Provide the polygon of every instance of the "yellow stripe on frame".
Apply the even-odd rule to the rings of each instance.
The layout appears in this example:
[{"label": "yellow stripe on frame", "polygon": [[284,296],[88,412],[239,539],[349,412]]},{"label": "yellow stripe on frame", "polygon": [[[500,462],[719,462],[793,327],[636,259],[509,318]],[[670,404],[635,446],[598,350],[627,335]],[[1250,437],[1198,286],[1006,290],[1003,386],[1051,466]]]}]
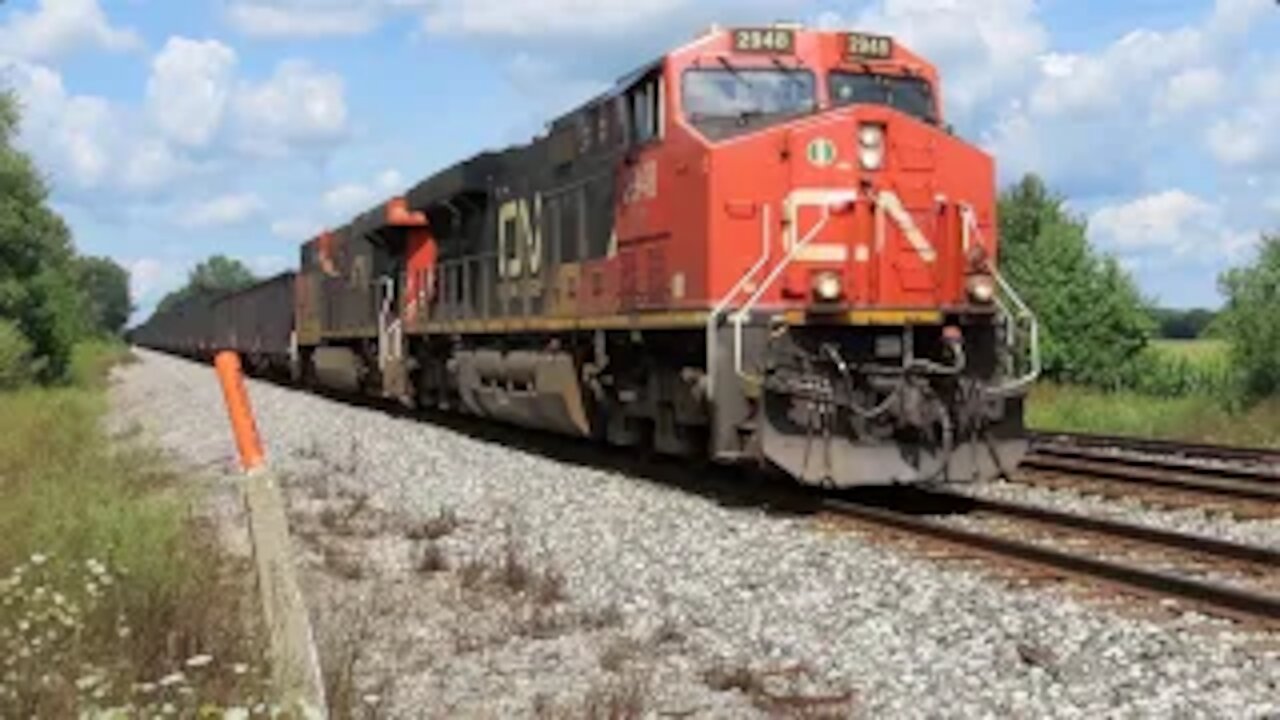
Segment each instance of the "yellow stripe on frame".
[{"label": "yellow stripe on frame", "polygon": [[895,309],[897,310],[857,310],[826,314],[809,314],[801,310],[787,311],[786,316],[787,323],[793,325],[839,325],[872,326],[925,325],[941,325],[943,321],[943,313],[934,310]]}]

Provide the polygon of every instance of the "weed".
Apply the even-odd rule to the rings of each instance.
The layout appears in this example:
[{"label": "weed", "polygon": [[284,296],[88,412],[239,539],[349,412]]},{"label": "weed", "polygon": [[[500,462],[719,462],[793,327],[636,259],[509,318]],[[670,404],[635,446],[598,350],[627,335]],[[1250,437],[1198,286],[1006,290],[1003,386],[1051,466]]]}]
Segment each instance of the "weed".
[{"label": "weed", "polygon": [[[102,428],[107,407],[103,391],[110,366],[127,355],[119,346],[97,346],[78,349],[72,373],[76,386],[25,390],[0,396],[0,533],[0,573],[11,573],[0,587],[0,639],[19,643],[5,659],[29,658],[40,671],[31,682],[4,685],[0,716],[73,716],[112,707],[131,708],[148,717],[167,705],[186,709],[188,700],[215,704],[248,698],[260,655],[246,565],[227,558],[212,539],[218,534],[191,514],[196,500],[187,494],[194,484],[176,475],[155,452],[114,442]],[[42,635],[29,634],[39,625]]]},{"label": "weed", "polygon": [[619,677],[611,677],[593,687],[579,700],[566,703],[557,703],[547,696],[539,696],[534,702],[534,715],[540,720],[634,720],[647,716],[652,699],[651,677],[641,673],[632,673]]},{"label": "weed", "polygon": [[453,510],[445,509],[423,523],[412,525],[406,530],[405,535],[408,540],[421,541],[426,540],[433,541],[442,539],[452,534],[459,528],[461,523]]},{"label": "weed", "polygon": [[599,661],[601,668],[611,673],[620,673],[626,665],[644,654],[649,648],[644,643],[628,637],[618,637],[608,644],[600,656]]},{"label": "weed", "polygon": [[449,562],[443,550],[437,542],[429,542],[422,550],[417,565],[418,572],[427,575],[435,574],[447,571],[449,567]]},{"label": "weed", "polygon": [[371,616],[377,612],[371,612],[363,598],[354,598],[336,609],[332,618],[322,626],[329,631],[321,636],[320,649],[322,679],[331,717],[337,720],[354,720],[361,717],[374,717],[385,701],[389,685],[384,683],[379,693],[362,693],[358,685],[358,671],[374,638],[374,628]]},{"label": "weed", "polygon": [[704,683],[715,692],[739,692],[748,698],[754,706],[771,716],[811,720],[823,720],[848,717],[853,714],[854,694],[848,690],[826,695],[815,695],[797,692],[796,688],[810,684],[801,681],[812,674],[810,669],[803,665],[778,670],[758,670],[739,664],[720,662],[708,669],[703,676]]},{"label": "weed", "polygon": [[363,558],[355,551],[338,542],[329,542],[321,544],[321,551],[325,567],[335,575],[346,580],[357,581],[364,579],[365,573]]},{"label": "weed", "polygon": [[1128,392],[1113,393],[1076,387],[1044,384],[1034,388],[1028,403],[1028,425],[1037,430],[1129,435],[1190,441],[1272,447],[1280,447],[1280,399],[1265,401],[1247,409],[1234,410],[1215,398],[1195,394],[1174,398],[1159,398]]}]

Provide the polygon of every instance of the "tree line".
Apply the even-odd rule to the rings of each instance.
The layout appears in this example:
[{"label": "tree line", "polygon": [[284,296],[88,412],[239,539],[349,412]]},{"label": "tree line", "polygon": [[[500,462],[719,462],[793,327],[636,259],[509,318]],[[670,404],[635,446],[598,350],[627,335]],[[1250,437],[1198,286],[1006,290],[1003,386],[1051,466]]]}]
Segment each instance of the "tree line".
[{"label": "tree line", "polygon": [[[1133,279],[1114,258],[1100,253],[1088,243],[1085,220],[1067,210],[1064,199],[1035,176],[1028,176],[1002,193],[998,204],[1001,235],[1001,268],[1041,319],[1045,377],[1058,382],[1114,389],[1130,389],[1174,396],[1200,388],[1228,394],[1245,402],[1280,393],[1280,235],[1264,235],[1255,261],[1222,274],[1218,284],[1226,302],[1221,311],[1159,311],[1139,291]],[[1198,337],[1208,334],[1229,342],[1230,367],[1223,377],[1205,381],[1189,364],[1151,351],[1149,344],[1158,329],[1170,337]]]},{"label": "tree line", "polygon": [[14,146],[20,117],[13,96],[0,93],[0,390],[32,381],[56,383],[67,379],[74,344],[87,337],[119,335],[132,313],[128,272],[108,258],[80,256],[75,250],[69,229],[62,219],[49,205],[49,189],[31,159]]}]

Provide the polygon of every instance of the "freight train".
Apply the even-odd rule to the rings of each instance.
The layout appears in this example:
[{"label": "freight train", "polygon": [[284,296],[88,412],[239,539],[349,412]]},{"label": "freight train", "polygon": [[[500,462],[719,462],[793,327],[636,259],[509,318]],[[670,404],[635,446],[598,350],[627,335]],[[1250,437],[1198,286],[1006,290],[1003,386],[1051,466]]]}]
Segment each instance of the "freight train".
[{"label": "freight train", "polygon": [[945,121],[939,76],[931,64],[888,36],[774,25],[710,31],[621,79],[613,89],[555,120],[531,143],[467,158],[302,246],[299,269],[225,298],[195,300],[152,319],[133,333],[139,345],[196,356],[236,349],[254,370],[287,374],[300,384],[387,398],[664,454],[764,466],[807,484],[833,486],[981,480],[1007,473],[1026,451],[1022,400],[1040,370],[1035,317],[999,273],[994,159],[955,135]]}]

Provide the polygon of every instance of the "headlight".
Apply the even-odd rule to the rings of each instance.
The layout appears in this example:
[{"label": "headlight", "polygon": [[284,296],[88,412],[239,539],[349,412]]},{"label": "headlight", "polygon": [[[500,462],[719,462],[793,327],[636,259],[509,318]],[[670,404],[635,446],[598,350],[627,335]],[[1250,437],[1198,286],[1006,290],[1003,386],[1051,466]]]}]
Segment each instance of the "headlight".
[{"label": "headlight", "polygon": [[882,168],[884,156],[883,149],[878,147],[874,148],[866,147],[862,147],[859,151],[860,164],[864,170],[873,171]]},{"label": "headlight", "polygon": [[860,127],[859,138],[860,144],[864,147],[879,147],[883,146],[884,130],[882,126],[874,124],[865,124]]},{"label": "headlight", "polygon": [[883,166],[885,143],[885,127],[878,124],[862,124],[859,129],[858,135],[859,145],[859,158],[862,168],[869,171],[878,170]]},{"label": "headlight", "polygon": [[981,304],[987,304],[992,302],[996,296],[996,285],[994,280],[991,276],[985,275],[974,275],[969,277],[967,284],[967,290],[970,298],[974,301]]},{"label": "headlight", "polygon": [[839,300],[843,294],[843,290],[841,278],[837,273],[831,272],[824,272],[819,274],[814,278],[813,285],[814,296],[818,301],[825,302],[834,302]]}]

